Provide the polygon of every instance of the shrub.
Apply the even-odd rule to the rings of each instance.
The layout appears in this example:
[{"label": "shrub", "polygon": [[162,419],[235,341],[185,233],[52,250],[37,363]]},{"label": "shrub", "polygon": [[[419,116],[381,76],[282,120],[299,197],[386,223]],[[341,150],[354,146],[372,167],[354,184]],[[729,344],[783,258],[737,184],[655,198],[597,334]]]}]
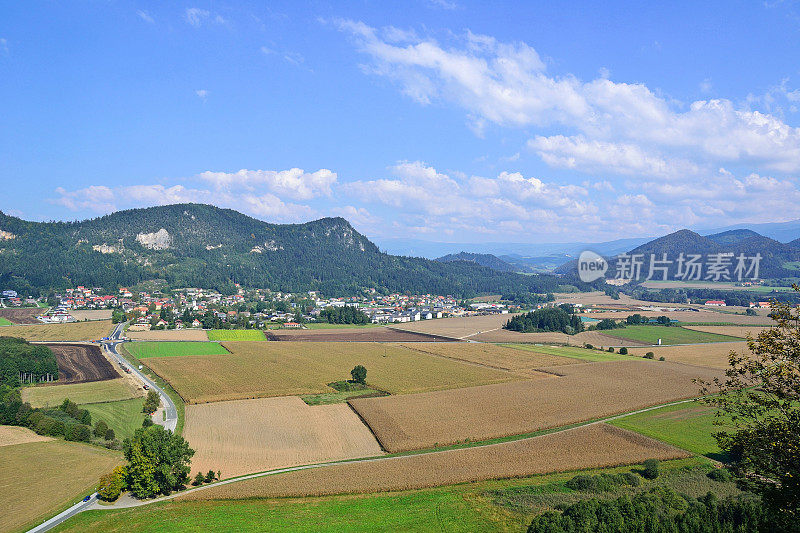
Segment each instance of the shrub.
[{"label": "shrub", "polygon": [[100,420],[101,421],[96,422],[94,429],[94,436],[104,438],[108,430],[109,429],[107,425],[104,421]]},{"label": "shrub", "polygon": [[101,477],[97,490],[99,498],[106,501],[113,501],[118,498],[125,487],[125,481],[126,471],[124,466],[118,466],[109,473]]},{"label": "shrub", "polygon": [[659,357],[659,361],[665,361],[665,357],[664,356],[660,356],[662,357]]},{"label": "shrub", "polygon": [[116,439],[115,433],[113,429],[109,428],[106,432],[104,436],[105,440],[112,441]]},{"label": "shrub", "polygon": [[706,476],[715,481],[720,482],[726,482],[730,481],[732,477],[730,471],[725,468],[720,468],[710,471]]},{"label": "shrub", "polygon": [[160,404],[160,397],[158,393],[153,390],[149,390],[145,401],[143,407],[142,412],[147,414],[151,414],[155,412],[158,408]]},{"label": "shrub", "polygon": [[607,351],[610,353],[614,353],[614,349],[613,347],[609,347]]},{"label": "shrub", "polygon": [[66,427],[64,434],[66,440],[71,441],[86,442],[90,441],[92,434],[90,426],[79,424],[75,424]]},{"label": "shrub", "polygon": [[622,355],[627,355],[628,353],[628,349],[625,347],[621,347],[623,348],[620,348],[618,353]]},{"label": "shrub", "polygon": [[198,472],[195,477],[192,483],[193,486],[197,486],[202,485],[205,481],[205,477],[202,472]]},{"label": "shrub", "polygon": [[209,470],[206,475],[205,477],[205,481],[206,483],[210,483],[214,481],[215,479],[215,473],[213,470]]},{"label": "shrub", "polygon": [[585,343],[584,346],[584,348],[589,349],[594,349],[594,347],[593,345],[589,343]]},{"label": "shrub", "polygon": [[614,474],[602,473],[594,476],[586,475],[577,475],[565,483],[566,487],[576,491],[601,492],[609,492],[614,491],[617,487],[627,485],[635,487],[640,485],[639,477],[631,473],[624,473]]},{"label": "shrub", "polygon": [[643,462],[643,467],[642,476],[648,479],[656,479],[659,475],[659,461],[656,459],[648,459]]},{"label": "shrub", "polygon": [[148,416],[144,418],[142,425],[142,427],[146,428],[151,426],[155,424],[150,416]]},{"label": "shrub", "polygon": [[648,359],[654,359],[655,356],[653,352],[647,352],[643,357],[643,358]]}]

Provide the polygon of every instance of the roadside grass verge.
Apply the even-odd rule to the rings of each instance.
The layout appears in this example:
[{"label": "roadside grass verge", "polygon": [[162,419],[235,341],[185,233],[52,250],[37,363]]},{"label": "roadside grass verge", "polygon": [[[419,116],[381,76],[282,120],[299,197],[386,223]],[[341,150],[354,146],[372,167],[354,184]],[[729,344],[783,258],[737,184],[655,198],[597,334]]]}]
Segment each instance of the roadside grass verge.
[{"label": "roadside grass verge", "polygon": [[534,344],[502,344],[502,346],[533,352],[566,357],[578,359],[590,362],[599,362],[625,360],[630,360],[629,356],[613,353],[601,351],[597,349],[589,349],[577,347],[571,347],[549,346]]},{"label": "roadside grass verge", "polygon": [[602,330],[603,335],[651,344],[656,344],[660,338],[662,345],[725,342],[741,341],[741,338],[692,330],[677,326],[636,325],[614,330]]},{"label": "roadside grass verge", "polygon": [[13,323],[7,319],[3,317],[0,317],[0,326],[9,326],[13,325]]},{"label": "roadside grass verge", "polygon": [[[168,395],[175,405],[178,417],[175,434],[182,435],[185,421],[185,403],[182,397],[175,391],[173,387],[145,364],[145,361],[140,361],[143,363],[140,371],[146,375],[158,385]],[[133,364],[140,360],[135,357],[127,350],[127,346],[133,343],[125,343],[118,345],[117,349],[122,350],[124,354]]]},{"label": "roadside grass verge", "polygon": [[166,341],[146,342],[132,342],[126,345],[127,350],[138,359],[154,357],[168,357],[198,355],[227,355],[230,353],[220,344],[216,342]]},{"label": "roadside grass verge", "polygon": [[207,333],[209,340],[214,341],[262,341],[266,340],[263,331],[259,330],[208,330]]}]

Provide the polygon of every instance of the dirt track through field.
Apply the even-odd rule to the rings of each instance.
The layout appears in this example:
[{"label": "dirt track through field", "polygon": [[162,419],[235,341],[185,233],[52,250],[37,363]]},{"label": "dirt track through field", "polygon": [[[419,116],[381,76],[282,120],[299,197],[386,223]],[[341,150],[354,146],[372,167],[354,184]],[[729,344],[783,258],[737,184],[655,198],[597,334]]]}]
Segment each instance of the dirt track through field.
[{"label": "dirt track through field", "polygon": [[47,346],[55,353],[59,371],[58,384],[65,383],[76,383],[107,380],[121,377],[108,360],[102,355],[100,347],[96,345],[72,344],[48,344]]},{"label": "dirt track through field", "polygon": [[232,401],[187,406],[184,436],[196,451],[192,461],[192,471],[221,470],[225,478],[245,474],[290,466],[361,457],[377,456],[382,454],[379,444],[369,430],[345,403],[310,407],[297,397],[279,397],[265,399]]},{"label": "dirt track through field", "polygon": [[533,381],[524,381],[380,398],[353,399],[349,402],[373,431],[384,448],[390,453],[458,443],[467,440],[476,441],[526,433],[583,422],[681,399],[699,396],[699,385],[692,382],[693,378],[708,380],[722,375],[720,371],[667,362],[634,359],[627,361],[565,365],[543,369],[564,377]]},{"label": "dirt track through field", "polygon": [[493,445],[327,466],[250,479],[193,492],[176,498],[182,500],[226,499],[322,495],[407,490],[500,478],[520,477],[553,472],[614,466],[637,463],[649,458],[655,458],[664,460],[687,457],[688,453],[635,433],[604,424],[595,424],[543,436]]}]

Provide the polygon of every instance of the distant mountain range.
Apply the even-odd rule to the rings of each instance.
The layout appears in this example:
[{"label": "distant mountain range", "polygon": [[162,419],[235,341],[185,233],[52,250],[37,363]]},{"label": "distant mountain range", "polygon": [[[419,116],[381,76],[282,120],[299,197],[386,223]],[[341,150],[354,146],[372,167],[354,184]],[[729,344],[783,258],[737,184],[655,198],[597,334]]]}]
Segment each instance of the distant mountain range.
[{"label": "distant mountain range", "polygon": [[0,289],[11,289],[26,293],[84,285],[112,289],[152,280],[162,280],[171,287],[202,287],[231,292],[237,283],[244,287],[263,288],[288,292],[318,290],[329,296],[356,294],[361,290],[374,289],[382,292],[429,293],[464,297],[485,293],[554,292],[565,280],[549,275],[522,275],[488,268],[477,261],[442,262],[383,253],[368,239],[359,233],[344,218],[326,218],[302,224],[270,224],[231,210],[200,204],[172,205],[122,211],[95,219],[77,222],[29,222],[0,212]]},{"label": "distant mountain range", "polygon": [[[628,251],[628,255],[643,254],[647,261],[653,254],[657,260],[665,257],[674,263],[668,268],[668,277],[675,280],[678,268],[677,259],[680,254],[699,254],[703,256],[703,264],[707,262],[709,254],[731,253],[735,256],[741,254],[750,257],[761,254],[758,277],[763,278],[775,278],[792,277],[798,274],[797,270],[784,267],[785,263],[800,260],[800,238],[784,244],[749,229],[728,230],[704,236],[687,229],[683,229],[647,242]],[[556,269],[555,273],[566,274],[576,271],[577,260],[571,260]],[[610,271],[616,272],[618,262],[614,257],[609,255]],[[735,258],[729,270],[732,276],[736,263]],[[664,274],[657,273],[656,279],[660,279]]]}]

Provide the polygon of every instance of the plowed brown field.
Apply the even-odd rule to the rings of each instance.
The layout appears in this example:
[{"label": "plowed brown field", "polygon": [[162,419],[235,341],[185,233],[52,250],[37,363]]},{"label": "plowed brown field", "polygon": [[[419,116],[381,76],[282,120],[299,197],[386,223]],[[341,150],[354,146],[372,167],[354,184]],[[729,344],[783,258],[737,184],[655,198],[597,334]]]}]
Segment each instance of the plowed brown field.
[{"label": "plowed brown field", "polygon": [[471,440],[475,441],[520,434],[587,421],[699,395],[699,386],[692,382],[693,377],[708,380],[721,375],[719,371],[674,363],[634,359],[630,361],[565,365],[546,369],[564,376],[552,378],[379,398],[352,399],[348,401],[369,426],[385,449],[391,452],[421,449]]},{"label": "plowed brown field", "polygon": [[[0,317],[5,318],[15,324],[40,324],[41,322],[36,319],[36,316],[43,314],[46,310],[42,308],[2,308],[0,311]],[[0,330],[1,335],[3,330]]]},{"label": "plowed brown field", "polygon": [[221,470],[225,478],[244,474],[297,465],[361,457],[377,456],[383,453],[374,437],[369,430],[345,403],[310,407],[297,397],[273,398],[222,402],[187,406],[184,436],[196,451],[192,461],[192,471]]},{"label": "plowed brown field", "polygon": [[59,371],[59,384],[68,383],[77,383],[106,380],[121,377],[108,360],[102,355],[100,347],[96,345],[72,344],[49,344],[48,347],[55,353]]},{"label": "plowed brown field", "polygon": [[303,470],[257,478],[190,493],[178,498],[185,500],[259,498],[265,497],[304,496],[406,490],[500,478],[520,477],[553,472],[623,465],[637,463],[649,458],[668,459],[687,457],[688,453],[640,435],[603,424],[594,424],[561,432],[534,438],[486,446],[344,464],[327,467]]}]

